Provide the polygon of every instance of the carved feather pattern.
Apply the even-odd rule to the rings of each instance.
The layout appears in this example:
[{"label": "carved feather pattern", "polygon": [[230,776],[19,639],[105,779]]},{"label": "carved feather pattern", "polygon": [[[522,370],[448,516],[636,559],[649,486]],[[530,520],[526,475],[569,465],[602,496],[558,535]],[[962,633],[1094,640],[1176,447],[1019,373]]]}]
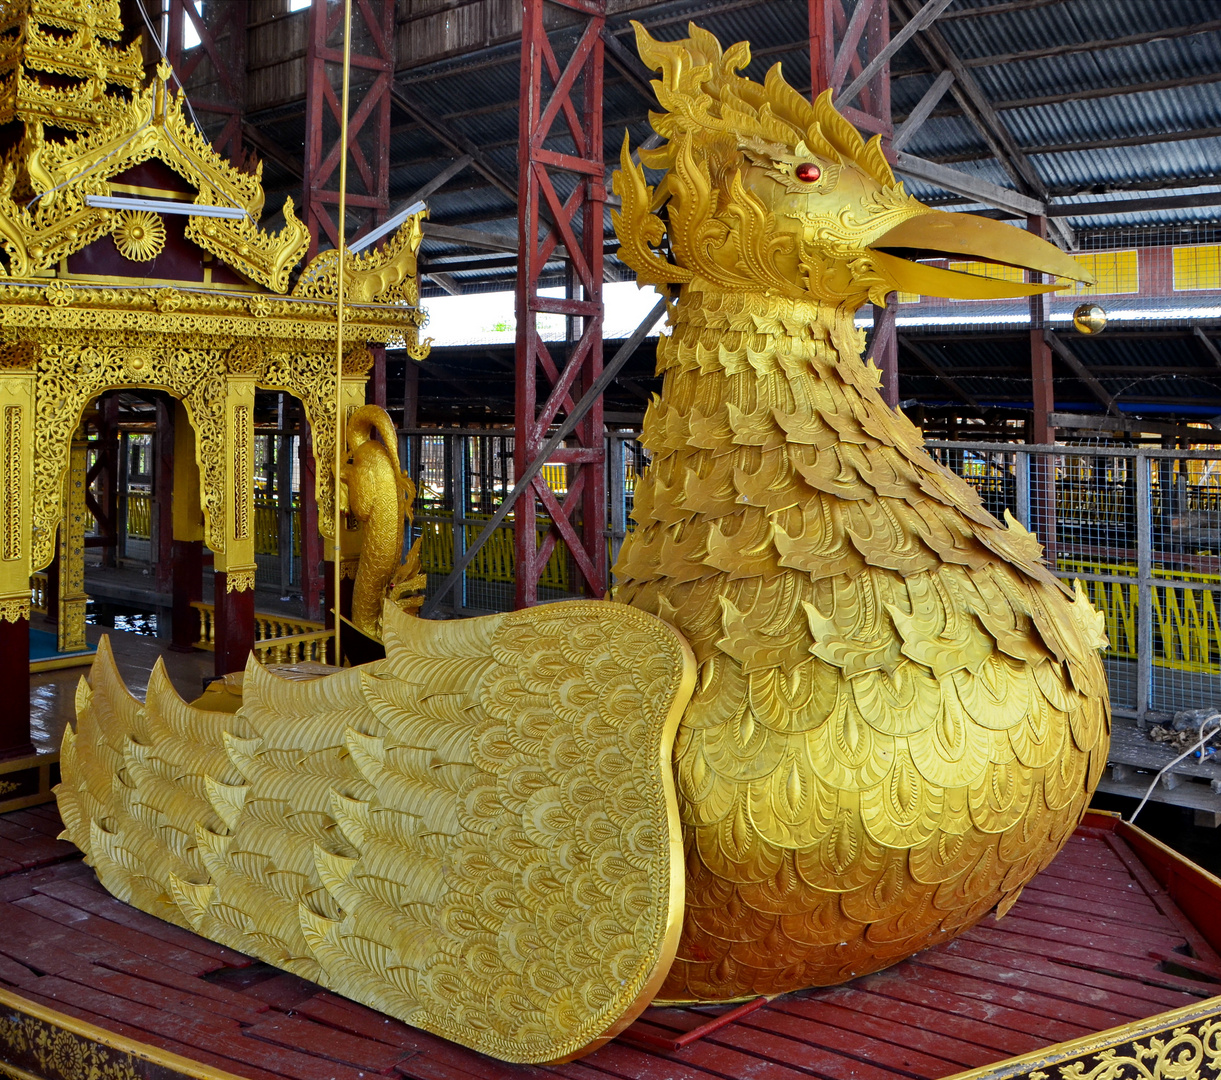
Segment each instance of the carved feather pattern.
[{"label": "carved feather pattern", "polygon": [[387,660],[305,683],[283,681],[252,661],[245,675],[243,708],[235,715],[202,711],[180,701],[158,663],[145,706],[126,693],[103,640],[90,687],[82,679],[76,729],[65,731],[59,801],[66,829],[111,892],[136,906],[429,1030],[507,1060],[552,1061],[590,1050],[629,1024],[655,993],[676,947],[683,901],[683,860],[670,763],[674,733],[694,683],[694,661],[680,638],[654,618],[619,604],[571,603],[481,619],[440,624],[409,618],[390,605],[383,614]]},{"label": "carved feather pattern", "polygon": [[[1109,728],[1108,694],[1096,649],[1105,642],[1088,600],[1065,589],[1042,564],[1032,538],[1016,522],[1007,530],[985,512],[972,488],[924,455],[919,433],[902,415],[885,408],[867,379],[850,313],[756,293],[727,292],[699,283],[683,287],[671,334],[658,342],[664,404],[651,406],[644,428],[653,461],[637,487],[638,527],[621,550],[616,599],[666,617],[688,638],[701,666],[699,686],[680,728],[674,756],[687,857],[687,911],[678,956],[659,997],[671,1000],[723,999],[830,984],[885,966],[970,926],[991,909],[1006,910],[1026,882],[1050,861],[1078,822],[1105,762]],[[745,370],[731,359],[739,351],[755,358]]]}]

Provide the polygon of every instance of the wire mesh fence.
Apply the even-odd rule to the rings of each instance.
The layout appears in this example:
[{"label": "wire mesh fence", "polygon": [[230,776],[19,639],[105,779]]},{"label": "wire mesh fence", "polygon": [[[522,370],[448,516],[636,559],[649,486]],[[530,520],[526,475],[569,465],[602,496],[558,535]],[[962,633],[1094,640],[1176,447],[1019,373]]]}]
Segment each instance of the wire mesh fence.
[{"label": "wire mesh fence", "polygon": [[[400,458],[417,488],[415,518],[408,542],[421,537],[421,561],[429,579],[427,596],[431,597],[477,538],[516,482],[513,435],[502,432],[475,429],[462,431],[423,429],[400,435]],[[509,611],[515,606],[516,558],[514,543],[514,517],[512,512],[481,546],[459,580],[442,603],[447,614]],[[636,480],[645,465],[645,455],[633,432],[609,433],[606,442],[608,468],[607,561],[609,570],[631,525],[630,515]],[[574,599],[580,579],[568,548],[549,517],[539,509],[536,540],[540,547],[549,536],[555,541],[540,581],[539,600]],[[569,465],[544,465],[541,475],[562,502],[569,489]]]},{"label": "wire mesh fence", "polygon": [[1120,714],[1152,719],[1184,709],[1221,705],[1221,455],[1215,450],[1140,449],[1113,447],[1061,447],[941,442],[928,444],[931,453],[976,488],[988,509],[1000,517],[1007,510],[1040,538],[1048,565],[1061,577],[1080,580],[1096,608],[1104,615],[1111,645],[1104,657],[1113,707]]}]

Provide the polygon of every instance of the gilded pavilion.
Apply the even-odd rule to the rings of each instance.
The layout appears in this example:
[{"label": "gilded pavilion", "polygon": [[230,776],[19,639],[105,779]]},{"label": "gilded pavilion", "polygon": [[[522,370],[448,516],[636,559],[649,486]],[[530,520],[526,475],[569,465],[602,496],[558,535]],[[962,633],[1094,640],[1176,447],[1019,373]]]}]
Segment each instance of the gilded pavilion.
[{"label": "gilded pavilion", "polygon": [[[85,647],[84,539],[86,528],[86,451],[81,420],[100,394],[126,387],[165,391],[173,397],[173,588],[176,609],[199,597],[200,554],[205,546],[214,555],[216,672],[240,670],[254,642],[254,397],[257,388],[281,391],[298,399],[312,432],[317,521],[333,560],[336,404],[363,405],[373,350],[394,342],[421,356],[415,272],[421,215],[411,217],[379,246],[346,259],[342,350],[337,346],[338,255],[325,250],[296,273],[312,239],[287,199],[278,232],[259,226],[265,203],[260,166],[245,172],[217,155],[195,124],[164,58],[146,82],[143,40],[123,46],[118,0],[12,0],[0,15],[0,135],[5,150],[0,178],[0,650],[0,757],[30,753],[28,717],[31,575],[54,565],[59,651],[68,655]],[[359,554],[359,529],[345,526],[339,549],[347,565]],[[7,775],[22,788],[47,783],[46,768]]]}]

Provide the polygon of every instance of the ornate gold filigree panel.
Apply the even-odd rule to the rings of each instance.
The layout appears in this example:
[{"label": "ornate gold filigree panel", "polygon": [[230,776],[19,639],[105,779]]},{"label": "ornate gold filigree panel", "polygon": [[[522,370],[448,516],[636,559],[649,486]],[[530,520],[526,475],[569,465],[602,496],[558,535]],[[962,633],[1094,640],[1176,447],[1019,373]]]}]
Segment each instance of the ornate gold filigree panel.
[{"label": "ornate gold filigree panel", "polygon": [[85,499],[87,464],[87,445],[82,436],[72,440],[64,496],[63,520],[59,533],[60,577],[57,627],[58,649],[63,653],[82,651],[87,648],[86,633],[86,608],[88,601],[84,578],[84,544],[87,510]]},{"label": "ornate gold filigree panel", "polygon": [[247,569],[235,568],[226,571],[226,592],[230,593],[252,591],[255,586],[255,576],[256,570],[252,568]]},{"label": "ornate gold filigree panel", "polygon": [[15,623],[22,620],[28,621],[30,616],[30,603],[29,599],[13,598],[0,599],[0,621]]},{"label": "ornate gold filigree panel", "polygon": [[20,559],[22,552],[22,512],[21,483],[23,442],[22,431],[24,410],[21,406],[9,405],[4,408],[3,433],[4,500],[2,510],[2,557],[6,560]]},{"label": "ornate gold filigree panel", "polygon": [[0,1075],[21,1080],[208,1080],[219,1080],[230,1075],[209,1066],[114,1033],[92,1024],[25,1000],[16,993],[0,987]]},{"label": "ornate gold filigree panel", "polygon": [[[183,401],[195,431],[208,545],[215,552],[226,551],[225,496],[227,490],[225,405],[229,338],[222,337],[212,348],[203,347],[199,336],[183,334],[158,335],[130,332],[106,336],[111,345],[97,346],[95,333],[58,331],[33,333],[42,342],[36,362],[32,513],[34,533],[31,569],[41,569],[51,561],[60,510],[60,496],[71,438],[89,402],[107,390],[132,386],[163,388]],[[332,355],[322,351],[291,351],[288,342],[276,341],[259,351],[253,368],[243,365],[242,375],[253,374],[256,386],[290,393],[302,400],[314,437],[320,527],[326,536],[332,531],[335,403],[335,363]]]},{"label": "ornate gold filigree panel", "polygon": [[1154,1016],[1090,1036],[1049,1047],[1023,1056],[955,1075],[946,1080],[1214,1080],[1221,1075],[1221,996],[1210,1000]]},{"label": "ornate gold filigree panel", "polygon": [[248,540],[250,535],[250,510],[248,494],[252,486],[251,463],[251,408],[247,405],[236,405],[234,409],[232,442],[231,449],[233,470],[234,540]]}]

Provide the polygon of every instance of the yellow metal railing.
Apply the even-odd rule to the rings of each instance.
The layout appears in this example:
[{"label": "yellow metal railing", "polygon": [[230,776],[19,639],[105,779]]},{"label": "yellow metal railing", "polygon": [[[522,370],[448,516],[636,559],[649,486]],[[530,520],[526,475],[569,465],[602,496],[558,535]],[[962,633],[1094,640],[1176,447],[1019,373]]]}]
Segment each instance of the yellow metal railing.
[{"label": "yellow metal railing", "polygon": [[[496,529],[486,542],[476,553],[466,572],[468,580],[511,583],[515,581],[515,558],[513,528],[510,524]],[[453,523],[442,519],[418,523],[422,533],[421,562],[426,573],[444,575],[449,573],[453,566]],[[563,590],[569,589],[568,550],[563,541],[557,541],[540,580],[540,585]],[[466,545],[472,545],[491,515],[470,514],[464,527]],[[551,526],[549,519],[539,519],[537,527],[540,545]]]},{"label": "yellow metal railing", "polygon": [[[261,555],[279,555],[279,507],[274,499],[255,499],[255,553]],[[134,539],[151,539],[152,501],[151,493],[133,492],[128,494],[127,535]],[[295,528],[293,540],[294,555],[299,555],[299,528]],[[299,513],[299,509],[294,506],[293,511],[295,521]]]},{"label": "yellow metal railing", "polygon": [[[1153,568],[1154,578],[1169,579],[1165,585],[1155,585],[1150,590],[1153,637],[1153,666],[1210,675],[1221,674],[1221,591],[1221,575]],[[1137,614],[1139,590],[1135,577],[1136,567],[1131,564],[1114,564],[1068,559],[1060,556],[1057,569],[1074,573],[1088,573],[1111,576],[1132,577],[1131,581],[1118,582],[1082,581],[1093,605],[1104,615],[1111,646],[1107,657],[1136,660],[1138,647]],[[1209,585],[1216,588],[1181,588],[1178,583]]]}]

